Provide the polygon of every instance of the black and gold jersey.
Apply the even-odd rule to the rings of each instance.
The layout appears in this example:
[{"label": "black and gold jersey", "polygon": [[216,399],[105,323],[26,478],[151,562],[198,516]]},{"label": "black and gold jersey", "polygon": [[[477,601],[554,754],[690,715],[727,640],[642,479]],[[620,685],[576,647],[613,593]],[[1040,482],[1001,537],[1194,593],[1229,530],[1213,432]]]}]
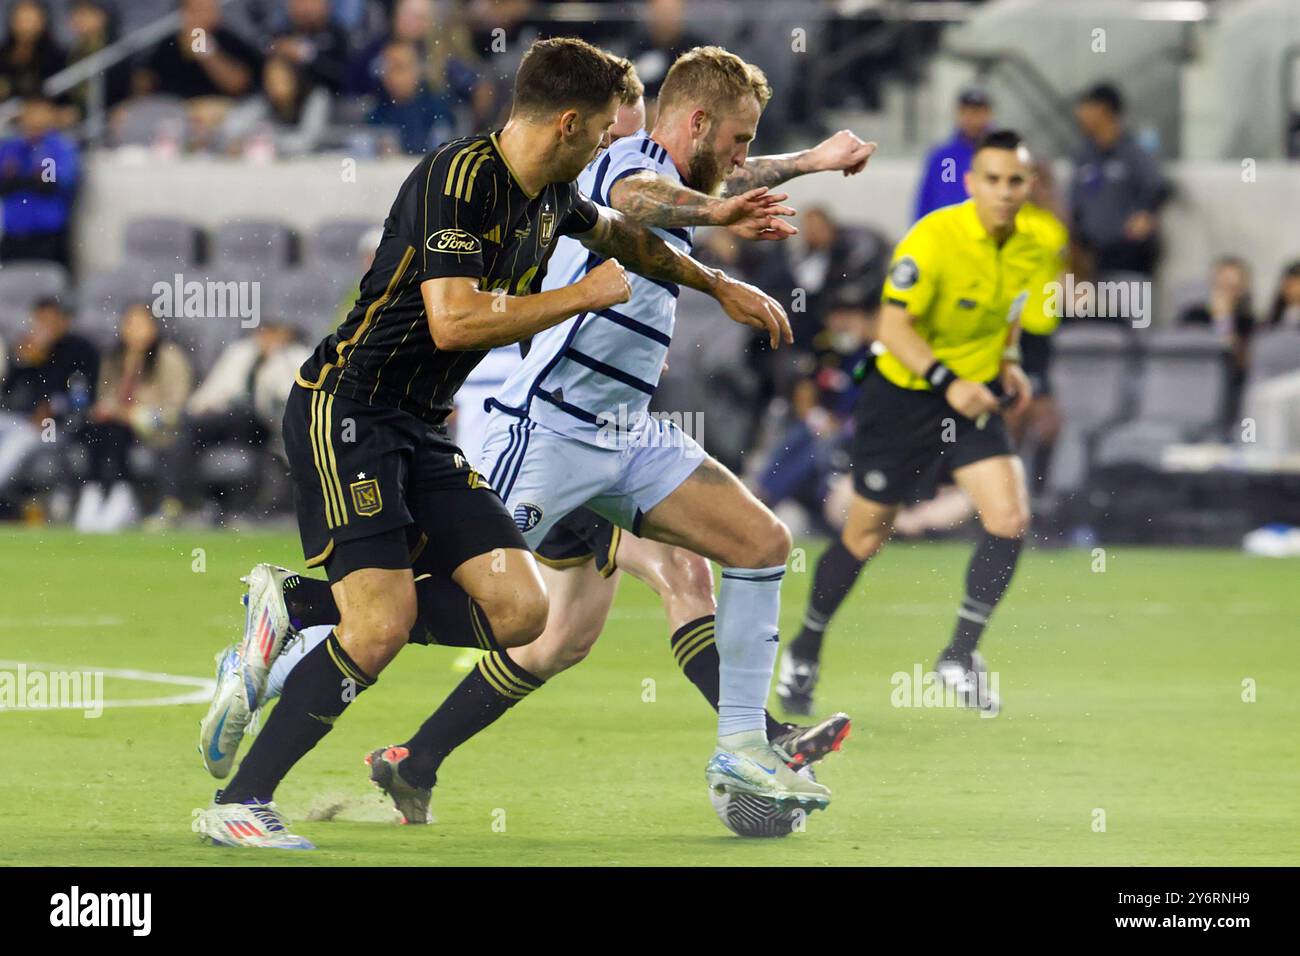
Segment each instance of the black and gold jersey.
[{"label": "black and gold jersey", "polygon": [[587,232],[597,223],[597,207],[571,182],[549,184],[535,195],[526,194],[500,150],[496,133],[454,140],[426,156],[405,180],[386,220],[372,266],[361,280],[359,297],[344,322],[318,345],[296,375],[298,384],[372,404],[398,408],[439,426],[451,411],[453,395],[486,351],[444,351],[434,345],[420,287],[428,279],[463,276],[477,279],[481,290],[520,296],[541,290],[549,257],[560,235]]}]

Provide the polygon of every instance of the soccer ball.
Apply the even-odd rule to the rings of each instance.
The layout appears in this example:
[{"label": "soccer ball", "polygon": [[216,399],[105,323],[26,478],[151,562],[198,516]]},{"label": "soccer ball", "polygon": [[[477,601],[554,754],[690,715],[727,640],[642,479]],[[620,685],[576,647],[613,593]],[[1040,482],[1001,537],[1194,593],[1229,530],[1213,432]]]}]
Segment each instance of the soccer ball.
[{"label": "soccer ball", "polygon": [[[797,830],[803,831],[806,821],[807,809],[799,807],[782,808],[772,799],[744,793],[732,793],[720,787],[710,787],[710,799],[714,809],[722,823],[733,832],[742,837],[784,837]],[[812,769],[806,766],[797,772],[809,779],[815,780]]]}]

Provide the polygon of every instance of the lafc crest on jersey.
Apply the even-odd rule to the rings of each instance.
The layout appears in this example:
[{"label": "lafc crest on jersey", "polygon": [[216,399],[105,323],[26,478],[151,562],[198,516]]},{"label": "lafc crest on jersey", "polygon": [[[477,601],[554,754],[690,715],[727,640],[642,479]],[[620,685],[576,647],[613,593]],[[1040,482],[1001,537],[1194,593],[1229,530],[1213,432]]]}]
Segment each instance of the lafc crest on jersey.
[{"label": "lafc crest on jersey", "polygon": [[378,481],[373,478],[366,479],[362,472],[356,481],[352,482],[349,487],[354,511],[360,516],[372,516],[380,512],[383,506]]},{"label": "lafc crest on jersey", "polygon": [[555,213],[551,211],[548,205],[541,214],[539,218],[539,239],[542,246],[548,246],[554,234],[556,219]]}]

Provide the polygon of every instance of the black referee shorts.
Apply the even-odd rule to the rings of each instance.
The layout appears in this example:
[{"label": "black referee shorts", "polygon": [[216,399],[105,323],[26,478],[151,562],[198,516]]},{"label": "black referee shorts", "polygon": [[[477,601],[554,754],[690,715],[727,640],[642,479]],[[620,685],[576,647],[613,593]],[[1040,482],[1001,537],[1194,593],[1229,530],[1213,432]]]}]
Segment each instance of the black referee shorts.
[{"label": "black referee shorts", "polygon": [[497,495],[467,461],[457,446],[431,425],[404,411],[368,404],[294,384],[284,414],[284,442],[294,485],[297,516],[307,567],[324,566],[332,582],[361,567],[396,568],[417,566],[422,570],[449,576],[465,560],[501,548],[527,549],[526,543]]},{"label": "black referee shorts", "polygon": [[616,569],[616,553],[622,530],[611,521],[585,507],[580,507],[553,525],[535,551],[537,559],[548,566],[559,569],[578,566],[594,558],[598,572],[604,577],[609,577]]},{"label": "black referee shorts", "polygon": [[[991,414],[981,430],[976,423],[955,411],[939,393],[898,387],[874,370],[863,383],[856,410],[852,455],[854,490],[860,495],[879,504],[892,505],[927,500],[955,470],[984,459],[1014,453],[1002,415]],[[1000,383],[987,383],[994,394],[1001,395]]]}]

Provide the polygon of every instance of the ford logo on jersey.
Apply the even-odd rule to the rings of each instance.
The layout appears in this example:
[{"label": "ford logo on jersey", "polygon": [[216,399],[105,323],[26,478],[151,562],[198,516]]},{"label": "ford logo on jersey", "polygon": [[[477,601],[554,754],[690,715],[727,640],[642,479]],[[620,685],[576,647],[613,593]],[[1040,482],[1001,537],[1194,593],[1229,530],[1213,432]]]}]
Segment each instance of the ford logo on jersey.
[{"label": "ford logo on jersey", "polygon": [[481,248],[478,238],[463,230],[457,229],[443,229],[429,236],[426,244],[429,251],[462,255],[477,253]]},{"label": "ford logo on jersey", "polygon": [[520,504],[515,508],[513,516],[517,528],[522,532],[526,532],[536,527],[543,517],[543,511],[537,505],[525,502]]}]

